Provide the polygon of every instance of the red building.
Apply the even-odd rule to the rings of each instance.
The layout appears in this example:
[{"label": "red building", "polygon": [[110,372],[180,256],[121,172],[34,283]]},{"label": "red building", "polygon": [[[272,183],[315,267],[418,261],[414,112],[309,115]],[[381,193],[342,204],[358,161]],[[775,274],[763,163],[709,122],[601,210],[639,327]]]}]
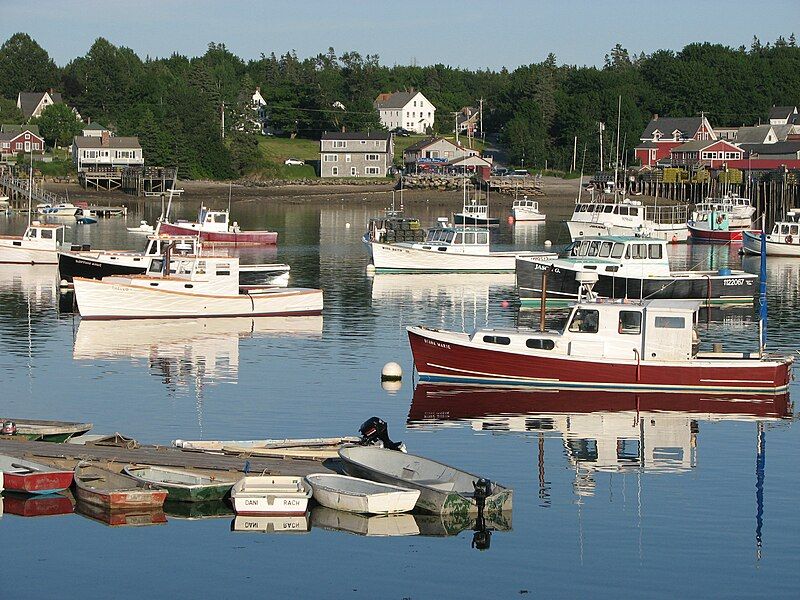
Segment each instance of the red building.
[{"label": "red building", "polygon": [[726,140],[707,140],[701,141],[693,140],[674,147],[670,152],[670,161],[672,166],[683,166],[687,167],[702,166],[716,169],[735,161],[741,161],[744,157],[744,151],[738,146]]},{"label": "red building", "polygon": [[15,154],[20,152],[29,153],[27,152],[44,153],[45,149],[44,139],[27,129],[24,129],[20,131],[0,132],[0,154],[4,155]]},{"label": "red building", "polygon": [[660,117],[655,115],[640,137],[640,143],[634,151],[642,166],[655,166],[659,161],[670,158],[670,152],[676,147],[693,140],[702,141],[718,139],[705,116],[680,118]]}]

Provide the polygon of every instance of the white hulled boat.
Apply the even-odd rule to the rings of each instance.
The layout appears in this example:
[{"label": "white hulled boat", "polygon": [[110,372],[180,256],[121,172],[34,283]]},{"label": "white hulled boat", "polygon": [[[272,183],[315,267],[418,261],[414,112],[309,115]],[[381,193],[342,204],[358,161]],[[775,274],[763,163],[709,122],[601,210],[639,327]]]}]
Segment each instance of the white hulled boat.
[{"label": "white hulled boat", "polygon": [[43,214],[52,217],[73,217],[77,215],[80,209],[79,207],[69,202],[65,202],[49,206],[50,207],[43,208]]},{"label": "white hulled boat", "polygon": [[[800,257],[800,209],[788,210],[784,220],[776,221],[771,232],[766,235],[766,254],[770,256],[781,256]],[[761,254],[761,232],[744,230],[743,235],[743,248],[745,253],[754,254]]]},{"label": "white hulled boat", "polygon": [[528,199],[525,195],[522,199],[517,199],[513,201],[512,211],[515,222],[520,221],[545,221],[547,216],[539,211],[539,205],[538,201]]},{"label": "white hulled boat", "polygon": [[58,264],[58,250],[64,240],[64,225],[44,224],[37,221],[33,221],[22,236],[0,236],[0,263],[37,264]]},{"label": "white hulled boat", "polygon": [[[168,250],[161,260],[152,260],[146,275],[112,276],[97,280],[74,277],[75,298],[82,318],[94,319],[161,318],[242,316],[283,316],[320,314],[323,307],[322,290],[305,288],[279,288],[263,285],[243,286],[239,284],[239,258],[213,256],[172,258]],[[165,274],[165,264],[171,265]]]},{"label": "white hulled boat", "polygon": [[728,214],[729,226],[732,229],[750,228],[756,211],[750,199],[742,197],[732,193],[730,193],[720,198],[708,198],[703,202],[696,204],[692,216],[692,221],[699,222],[705,221],[711,213],[722,214]]}]

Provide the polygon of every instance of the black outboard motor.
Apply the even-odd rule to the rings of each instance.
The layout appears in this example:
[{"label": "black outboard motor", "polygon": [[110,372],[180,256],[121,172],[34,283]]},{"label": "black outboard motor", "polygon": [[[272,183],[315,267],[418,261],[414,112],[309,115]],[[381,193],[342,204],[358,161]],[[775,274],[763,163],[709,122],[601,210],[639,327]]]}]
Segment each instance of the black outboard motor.
[{"label": "black outboard motor", "polygon": [[380,446],[387,449],[396,450],[403,452],[405,451],[405,445],[401,442],[392,442],[388,436],[388,427],[385,421],[377,417],[372,417],[364,422],[359,429],[361,436],[360,444],[366,446],[373,445]]},{"label": "black outboard motor", "polygon": [[489,549],[491,540],[491,531],[486,526],[484,514],[486,499],[492,495],[493,487],[491,480],[481,478],[473,482],[474,493],[473,496],[477,505],[478,513],[474,529],[475,532],[473,536],[472,547],[481,551]]}]

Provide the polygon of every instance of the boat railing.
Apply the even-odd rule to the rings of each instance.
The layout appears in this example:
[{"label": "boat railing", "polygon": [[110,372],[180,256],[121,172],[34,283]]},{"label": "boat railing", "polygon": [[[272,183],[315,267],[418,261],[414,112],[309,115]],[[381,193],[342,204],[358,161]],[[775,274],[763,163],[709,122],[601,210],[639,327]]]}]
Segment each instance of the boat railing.
[{"label": "boat railing", "polygon": [[658,224],[679,224],[686,223],[689,217],[689,209],[688,205],[670,205],[666,206],[648,206],[644,207],[645,211],[645,220],[651,221]]}]

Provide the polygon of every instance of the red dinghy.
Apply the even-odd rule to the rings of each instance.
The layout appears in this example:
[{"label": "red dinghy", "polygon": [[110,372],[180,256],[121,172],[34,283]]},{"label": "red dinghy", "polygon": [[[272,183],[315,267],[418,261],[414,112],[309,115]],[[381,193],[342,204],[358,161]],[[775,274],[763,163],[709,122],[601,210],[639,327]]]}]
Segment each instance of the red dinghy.
[{"label": "red dinghy", "polygon": [[202,206],[199,213],[198,221],[194,222],[180,220],[173,223],[164,221],[160,223],[156,233],[174,235],[199,235],[202,242],[209,245],[256,246],[277,245],[277,232],[269,231],[242,231],[236,222],[229,226],[229,212],[225,210],[214,211]]},{"label": "red dinghy", "polygon": [[73,480],[73,472],[68,470],[60,470],[43,464],[4,455],[0,455],[0,469],[3,473],[4,484],[5,490],[30,494],[52,494],[69,488]]},{"label": "red dinghy", "polygon": [[113,510],[151,507],[156,508],[163,506],[168,491],[150,488],[140,484],[134,479],[89,463],[82,462],[75,467],[75,474],[76,496],[79,501]]}]

